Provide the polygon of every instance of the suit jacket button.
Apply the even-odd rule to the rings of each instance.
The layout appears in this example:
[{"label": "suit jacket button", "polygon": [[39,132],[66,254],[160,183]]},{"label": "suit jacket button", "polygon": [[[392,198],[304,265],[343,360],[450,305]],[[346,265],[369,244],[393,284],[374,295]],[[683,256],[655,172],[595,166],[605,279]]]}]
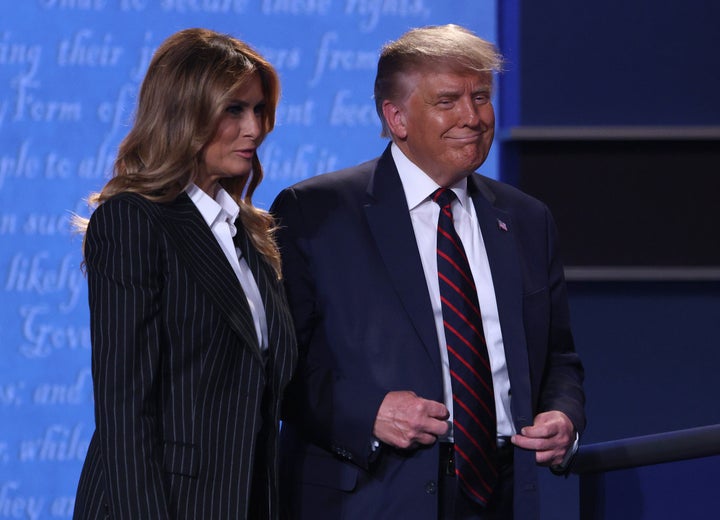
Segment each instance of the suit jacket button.
[{"label": "suit jacket button", "polygon": [[430,481],[426,483],[425,489],[426,493],[431,494],[435,494],[437,491],[437,483],[434,481]]}]

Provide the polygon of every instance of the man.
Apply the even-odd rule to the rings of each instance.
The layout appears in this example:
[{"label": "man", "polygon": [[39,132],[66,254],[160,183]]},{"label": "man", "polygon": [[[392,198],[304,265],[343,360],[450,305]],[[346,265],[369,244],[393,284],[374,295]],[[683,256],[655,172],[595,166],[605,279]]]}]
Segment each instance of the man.
[{"label": "man", "polygon": [[537,518],[536,463],[564,471],[585,423],[582,367],[573,347],[562,267],[558,259],[554,224],[546,207],[518,190],[474,173],[487,157],[494,135],[494,112],[490,101],[493,75],[502,60],[493,46],[459,26],[452,25],[412,30],[382,49],[375,86],[376,107],[391,143],[380,158],[349,169],[312,178],[281,192],[271,210],[279,220],[285,283],[299,341],[301,361],[286,407],[281,444],[285,499],[289,518],[342,519]]}]

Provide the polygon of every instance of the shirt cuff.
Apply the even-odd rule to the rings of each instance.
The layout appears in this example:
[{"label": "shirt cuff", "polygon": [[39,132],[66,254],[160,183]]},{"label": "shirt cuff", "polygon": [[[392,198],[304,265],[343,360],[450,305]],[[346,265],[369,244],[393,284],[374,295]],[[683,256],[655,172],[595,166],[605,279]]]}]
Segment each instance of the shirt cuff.
[{"label": "shirt cuff", "polygon": [[567,473],[572,462],[578,450],[579,444],[579,434],[577,431],[576,433],[574,442],[572,446],[566,453],[561,463],[556,465],[552,465],[550,468],[552,472],[558,475],[562,475]]}]

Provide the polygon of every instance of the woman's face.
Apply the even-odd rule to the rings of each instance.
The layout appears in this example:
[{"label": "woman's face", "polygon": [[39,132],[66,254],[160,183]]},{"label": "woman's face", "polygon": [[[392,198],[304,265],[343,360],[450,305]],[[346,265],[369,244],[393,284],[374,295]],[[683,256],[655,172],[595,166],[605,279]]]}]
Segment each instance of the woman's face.
[{"label": "woman's face", "polygon": [[225,178],[246,176],[251,172],[252,160],[256,153],[257,148],[264,138],[263,123],[265,100],[259,75],[255,73],[247,83],[237,90],[228,102],[214,136],[203,150],[203,166],[195,183],[209,195],[214,196],[220,179]]}]

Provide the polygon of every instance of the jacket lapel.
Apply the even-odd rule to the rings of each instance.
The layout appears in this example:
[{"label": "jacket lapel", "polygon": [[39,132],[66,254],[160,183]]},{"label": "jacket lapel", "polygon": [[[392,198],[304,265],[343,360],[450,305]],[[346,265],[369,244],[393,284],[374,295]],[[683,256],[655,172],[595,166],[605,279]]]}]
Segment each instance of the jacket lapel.
[{"label": "jacket lapel", "polygon": [[511,215],[495,206],[495,196],[479,175],[470,175],[468,179],[468,189],[474,204],[490,266],[499,316],[507,365],[514,398],[512,404],[517,420],[523,422],[531,417],[529,367],[523,317],[523,283],[520,256]]},{"label": "jacket lapel", "polygon": [[396,291],[427,352],[435,366],[440,367],[439,345],[430,301],[423,269],[401,181],[388,146],[379,160],[368,187],[369,202],[365,206],[367,221]]},{"label": "jacket lapel", "polygon": [[271,266],[265,261],[252,244],[242,225],[239,221],[236,226],[239,231],[234,239],[235,244],[241,251],[252,273],[258,287],[264,307],[268,332],[268,357],[273,374],[272,383],[277,396],[286,383],[290,373],[286,368],[296,365],[296,353],[294,331],[292,319],[282,285]]},{"label": "jacket lapel", "polygon": [[246,345],[251,348],[259,359],[263,359],[258,343],[255,329],[250,309],[239,281],[211,230],[187,194],[181,193],[173,203],[161,206],[162,224],[168,235],[172,237],[179,253],[188,269],[228,321]]}]

